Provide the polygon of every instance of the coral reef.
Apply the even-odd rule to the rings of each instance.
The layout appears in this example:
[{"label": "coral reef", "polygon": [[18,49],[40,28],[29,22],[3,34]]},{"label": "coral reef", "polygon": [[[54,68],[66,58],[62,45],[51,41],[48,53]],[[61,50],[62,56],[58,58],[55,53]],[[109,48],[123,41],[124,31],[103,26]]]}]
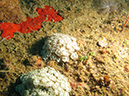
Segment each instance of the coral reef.
[{"label": "coral reef", "polygon": [[42,58],[46,60],[50,58],[51,60],[55,60],[59,62],[61,61],[65,62],[69,62],[70,57],[72,60],[76,60],[78,58],[78,54],[76,52],[77,50],[81,50],[80,49],[77,45],[76,40],[77,39],[68,35],[57,33],[56,33],[46,39],[43,48],[42,46],[42,50],[41,52]]},{"label": "coral reef", "polygon": [[22,82],[23,83],[17,86],[16,87],[16,91],[18,91],[19,92],[21,96],[69,96],[69,92],[71,91],[71,87],[68,81],[67,77],[66,77],[59,72],[55,71],[55,69],[51,67],[47,66],[49,67],[41,68],[43,69],[38,69],[34,71],[32,71],[22,75],[20,78],[20,79]]},{"label": "coral reef", "polygon": [[25,15],[22,11],[19,5],[19,1],[17,0],[0,0],[0,21],[8,22],[15,23],[20,23],[26,20],[26,16]]},{"label": "coral reef", "polygon": [[118,8],[118,3],[113,0],[102,0],[99,2],[101,2],[99,7],[98,8],[101,12],[105,14],[106,13],[116,12]]}]

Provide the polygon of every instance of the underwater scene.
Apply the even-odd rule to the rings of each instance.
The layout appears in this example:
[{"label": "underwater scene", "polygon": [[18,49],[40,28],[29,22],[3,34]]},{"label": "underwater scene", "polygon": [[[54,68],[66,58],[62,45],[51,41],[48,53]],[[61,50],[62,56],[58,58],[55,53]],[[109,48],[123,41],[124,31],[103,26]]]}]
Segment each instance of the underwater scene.
[{"label": "underwater scene", "polygon": [[129,96],[129,0],[0,0],[0,96]]}]

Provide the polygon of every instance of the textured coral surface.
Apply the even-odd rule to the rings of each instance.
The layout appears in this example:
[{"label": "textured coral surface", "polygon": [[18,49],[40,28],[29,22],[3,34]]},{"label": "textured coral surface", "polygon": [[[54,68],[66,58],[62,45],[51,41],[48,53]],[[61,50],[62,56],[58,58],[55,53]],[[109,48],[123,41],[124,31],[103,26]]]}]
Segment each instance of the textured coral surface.
[{"label": "textured coral surface", "polygon": [[32,71],[22,75],[20,78],[20,79],[22,82],[22,84],[20,84],[16,87],[16,91],[18,91],[19,92],[21,96],[69,96],[69,92],[71,91],[71,87],[68,81],[68,78],[63,75],[58,71],[57,71],[53,68],[49,66],[41,69],[38,69],[34,71]]},{"label": "textured coral surface", "polygon": [[77,45],[76,38],[73,37],[68,35],[57,33],[56,33],[51,36],[46,39],[48,40],[45,40],[44,46],[42,48],[41,54],[43,59],[47,60],[49,57],[51,60],[55,60],[59,62],[61,61],[65,62],[69,62],[70,59],[75,60],[79,59],[78,58],[78,55],[76,51],[80,50],[80,49]]}]

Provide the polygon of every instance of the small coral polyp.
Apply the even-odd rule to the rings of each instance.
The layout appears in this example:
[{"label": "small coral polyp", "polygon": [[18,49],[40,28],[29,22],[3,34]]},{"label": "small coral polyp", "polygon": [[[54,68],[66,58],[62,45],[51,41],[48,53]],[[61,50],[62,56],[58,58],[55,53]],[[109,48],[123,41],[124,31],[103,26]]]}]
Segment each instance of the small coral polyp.
[{"label": "small coral polyp", "polygon": [[115,2],[115,0],[101,0],[101,3],[99,7],[100,11],[102,11],[102,13],[105,13],[103,14],[107,13],[116,12],[118,8],[118,3]]},{"label": "small coral polyp", "polygon": [[46,59],[55,60],[58,62],[62,61],[65,62],[69,62],[69,59],[76,60],[78,59],[78,55],[76,51],[81,49],[77,46],[76,38],[73,37],[68,35],[57,33],[54,34],[46,39],[44,44],[42,48],[41,54],[43,59],[48,60]]}]

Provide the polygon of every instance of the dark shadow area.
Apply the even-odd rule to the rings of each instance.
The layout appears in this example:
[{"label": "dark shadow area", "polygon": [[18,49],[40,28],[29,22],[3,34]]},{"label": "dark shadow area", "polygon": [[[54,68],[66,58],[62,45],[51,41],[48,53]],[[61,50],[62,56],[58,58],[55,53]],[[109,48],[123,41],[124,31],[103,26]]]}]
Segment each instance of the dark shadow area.
[{"label": "dark shadow area", "polygon": [[98,8],[100,5],[100,0],[94,0],[92,1],[92,5],[94,8]]},{"label": "dark shadow area", "polygon": [[0,59],[0,70],[3,70],[5,66],[2,64],[4,64],[4,60],[2,59]]},{"label": "dark shadow area", "polygon": [[17,77],[16,83],[11,83],[10,86],[9,86],[7,91],[3,92],[4,93],[0,95],[1,96],[21,96],[15,89],[16,86],[22,83],[20,80],[20,76],[18,79]]},{"label": "dark shadow area", "polygon": [[[31,46],[27,49],[27,53],[28,53],[32,55],[37,55],[41,56],[41,53],[40,55],[42,48],[42,47],[44,44],[44,42],[47,37],[46,38],[42,38],[42,39],[36,42],[34,42],[32,46]],[[24,59],[26,60],[22,61],[22,65],[23,64],[27,67],[28,66],[32,66],[32,64],[29,64],[31,63],[27,60],[29,59]]]},{"label": "dark shadow area", "polygon": [[27,52],[30,54],[35,55],[40,55],[41,49],[42,51],[42,47],[44,44],[44,42],[47,37],[45,38],[44,38],[34,43],[33,44],[32,46],[28,48]]},{"label": "dark shadow area", "polygon": [[23,64],[27,67],[28,66],[32,66],[26,58],[22,63]]}]

